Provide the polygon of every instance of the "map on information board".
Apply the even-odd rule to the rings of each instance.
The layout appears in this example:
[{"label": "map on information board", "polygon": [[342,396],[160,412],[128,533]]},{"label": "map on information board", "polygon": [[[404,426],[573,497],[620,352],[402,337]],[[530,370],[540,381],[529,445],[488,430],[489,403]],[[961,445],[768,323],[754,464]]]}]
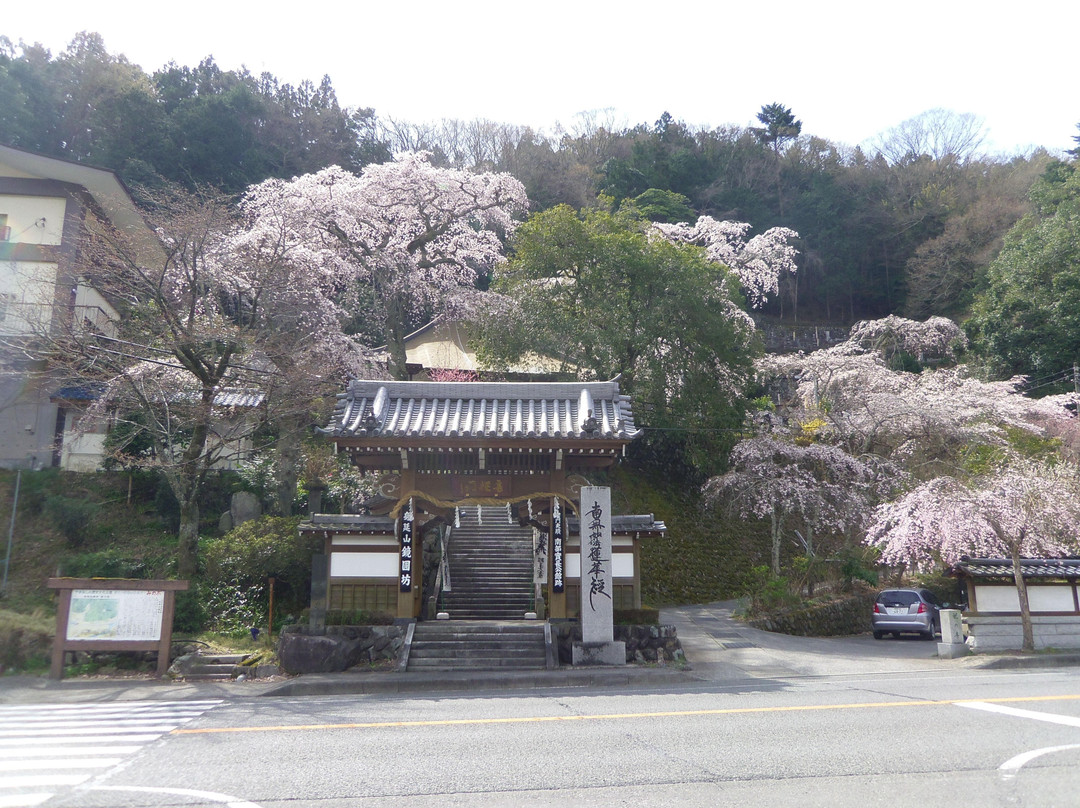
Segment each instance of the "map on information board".
[{"label": "map on information board", "polygon": [[131,590],[77,590],[72,590],[66,637],[70,640],[159,641],[161,636],[165,592],[161,591]]}]

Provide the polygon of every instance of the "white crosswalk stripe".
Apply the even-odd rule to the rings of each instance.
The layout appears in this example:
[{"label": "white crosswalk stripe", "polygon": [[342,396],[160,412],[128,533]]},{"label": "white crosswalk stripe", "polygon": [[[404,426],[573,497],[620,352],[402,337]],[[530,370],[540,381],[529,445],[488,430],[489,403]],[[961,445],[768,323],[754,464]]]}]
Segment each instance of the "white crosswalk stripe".
[{"label": "white crosswalk stripe", "polygon": [[56,794],[58,789],[79,785],[121,762],[161,736],[198,717],[222,701],[216,700],[176,702],[129,702],[64,705],[0,705],[0,808],[31,808],[42,804]]}]

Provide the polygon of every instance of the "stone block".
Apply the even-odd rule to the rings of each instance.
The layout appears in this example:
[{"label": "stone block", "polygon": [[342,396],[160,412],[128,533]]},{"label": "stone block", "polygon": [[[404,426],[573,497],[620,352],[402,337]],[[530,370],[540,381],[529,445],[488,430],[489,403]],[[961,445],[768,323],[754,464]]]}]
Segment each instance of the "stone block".
[{"label": "stone block", "polygon": [[937,645],[938,657],[945,659],[953,659],[966,656],[970,653],[970,650],[965,642],[939,642]]},{"label": "stone block", "polygon": [[253,493],[240,491],[233,494],[231,499],[230,512],[232,519],[232,527],[237,527],[246,522],[257,518],[262,515],[262,506],[257,496]]},{"label": "stone block", "polygon": [[619,641],[596,643],[574,642],[572,648],[572,662],[573,666],[626,665],[626,643]]}]

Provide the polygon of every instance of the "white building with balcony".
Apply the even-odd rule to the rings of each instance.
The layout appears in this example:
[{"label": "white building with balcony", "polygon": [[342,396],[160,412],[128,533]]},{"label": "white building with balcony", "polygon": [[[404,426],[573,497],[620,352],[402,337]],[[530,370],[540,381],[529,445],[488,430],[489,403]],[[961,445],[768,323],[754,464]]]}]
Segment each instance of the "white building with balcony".
[{"label": "white building with balcony", "polygon": [[139,250],[154,253],[161,250],[126,189],[114,172],[0,145],[0,466],[38,468],[56,465],[70,470],[93,470],[100,465],[106,424],[94,429],[75,429],[75,420],[89,393],[68,381],[58,379],[34,349],[51,333],[70,323],[82,324],[110,334],[119,315],[110,302],[86,281],[80,270],[86,260],[85,241],[93,226],[106,226],[124,233]]}]

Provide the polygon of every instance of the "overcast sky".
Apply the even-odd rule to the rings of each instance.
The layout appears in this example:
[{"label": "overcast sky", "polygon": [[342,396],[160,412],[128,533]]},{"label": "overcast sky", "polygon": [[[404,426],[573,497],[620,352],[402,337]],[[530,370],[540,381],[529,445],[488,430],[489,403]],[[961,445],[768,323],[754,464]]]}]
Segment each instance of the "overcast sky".
[{"label": "overcast sky", "polygon": [[792,108],[808,133],[853,146],[931,108],[976,114],[986,124],[988,151],[1009,154],[1041,146],[1057,152],[1074,147],[1080,110],[1073,87],[1075,22],[1074,3],[1058,0],[990,3],[985,0],[909,0],[903,3],[688,0],[643,3],[638,0],[547,0],[541,3],[500,0],[259,3],[192,0],[182,3],[60,1],[47,3],[8,3],[0,15],[0,33],[13,41],[40,42],[59,54],[78,30],[98,31],[108,47],[151,73],[170,61],[191,67],[210,54],[221,68],[267,71],[290,83],[330,76],[343,106],[373,107],[378,115],[412,122],[477,117],[553,131],[557,123],[572,131],[579,113],[610,109],[618,124],[652,123],[665,111],[692,125],[750,125],[763,104],[778,102]]}]

